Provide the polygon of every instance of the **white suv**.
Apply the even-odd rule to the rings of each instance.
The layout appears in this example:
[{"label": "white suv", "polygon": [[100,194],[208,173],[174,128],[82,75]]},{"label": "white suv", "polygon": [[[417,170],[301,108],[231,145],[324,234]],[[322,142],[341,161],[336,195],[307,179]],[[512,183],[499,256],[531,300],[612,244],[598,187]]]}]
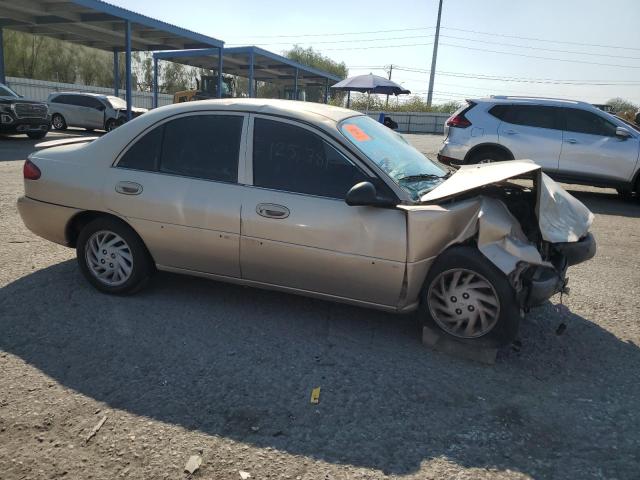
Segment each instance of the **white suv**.
[{"label": "white suv", "polygon": [[621,195],[629,195],[636,191],[640,196],[640,131],[619,119],[587,103],[567,100],[498,96],[470,100],[447,120],[445,128],[445,139],[438,156],[439,161],[448,164],[466,164],[515,159],[531,159],[541,166],[545,172],[558,181],[604,187],[616,188]]}]

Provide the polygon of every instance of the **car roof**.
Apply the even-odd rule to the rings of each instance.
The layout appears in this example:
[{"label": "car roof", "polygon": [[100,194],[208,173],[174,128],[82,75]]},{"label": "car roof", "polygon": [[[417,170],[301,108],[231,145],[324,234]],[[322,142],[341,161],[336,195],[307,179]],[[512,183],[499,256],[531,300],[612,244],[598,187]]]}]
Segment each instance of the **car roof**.
[{"label": "car roof", "polygon": [[586,102],[568,99],[553,98],[545,97],[510,96],[495,95],[494,96],[471,99],[467,100],[476,103],[508,104],[539,105],[565,107],[574,107],[592,110],[600,110],[593,105]]},{"label": "car roof", "polygon": [[150,114],[156,114],[164,116],[168,114],[174,115],[179,113],[214,109],[243,112],[260,113],[285,116],[308,121],[318,121],[322,118],[337,122],[362,113],[344,108],[319,103],[288,100],[244,98],[229,98],[227,99],[217,99],[178,103],[151,110],[146,116]]},{"label": "car roof", "polygon": [[54,92],[50,94],[50,96],[67,95],[74,95],[89,96],[99,98],[105,98],[109,96],[110,95],[105,94],[101,94],[88,92],[80,92],[66,91],[63,91],[59,92]]}]

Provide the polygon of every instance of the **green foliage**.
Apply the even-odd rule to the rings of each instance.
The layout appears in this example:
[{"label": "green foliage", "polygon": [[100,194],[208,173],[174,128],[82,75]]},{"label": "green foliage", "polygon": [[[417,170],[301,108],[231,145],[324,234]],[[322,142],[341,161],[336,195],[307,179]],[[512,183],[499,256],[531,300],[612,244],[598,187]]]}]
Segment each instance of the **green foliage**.
[{"label": "green foliage", "polygon": [[639,106],[629,101],[619,97],[618,97],[608,100],[606,104],[611,106],[616,114],[621,117],[626,119],[627,121],[634,122],[636,114],[640,108]]},{"label": "green foliage", "polygon": [[[299,63],[328,72],[343,78],[348,77],[348,68],[344,62],[337,62],[323,55],[312,48],[313,47],[304,48],[296,44],[291,50],[283,52],[284,56]],[[324,86],[318,86],[316,87],[306,87],[306,101],[324,102]],[[332,92],[332,97],[341,100],[344,96],[344,92]]]},{"label": "green foliage", "polygon": [[[369,111],[402,112],[429,112],[452,113],[460,107],[461,103],[454,101],[450,101],[442,104],[438,104],[428,107],[425,99],[419,96],[411,96],[407,97],[403,96],[395,97],[390,95],[388,106],[386,104],[386,96],[382,95],[371,95],[369,101],[366,94],[351,94],[351,104],[350,108],[356,110],[367,110],[367,104]],[[346,102],[342,104],[346,106]]]}]

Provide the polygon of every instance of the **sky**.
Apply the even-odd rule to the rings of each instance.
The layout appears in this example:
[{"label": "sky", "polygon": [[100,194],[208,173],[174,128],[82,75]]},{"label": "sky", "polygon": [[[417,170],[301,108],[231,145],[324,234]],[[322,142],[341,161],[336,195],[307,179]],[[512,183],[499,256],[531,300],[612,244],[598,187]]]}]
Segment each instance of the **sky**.
[{"label": "sky", "polygon": [[[640,0],[619,0],[612,2],[597,0],[444,0],[434,90],[434,103],[495,94],[560,97],[599,103],[618,96],[640,105]],[[350,75],[372,73],[385,76],[389,65],[393,65],[392,79],[417,94],[427,94],[439,0],[404,0],[400,2],[373,0],[325,0],[321,2],[265,1],[256,0],[232,1],[183,0],[179,2],[162,0],[108,0],[115,4],[182,27],[223,40],[226,46],[257,45],[279,54],[295,45],[310,46],[327,56],[348,66]]]}]

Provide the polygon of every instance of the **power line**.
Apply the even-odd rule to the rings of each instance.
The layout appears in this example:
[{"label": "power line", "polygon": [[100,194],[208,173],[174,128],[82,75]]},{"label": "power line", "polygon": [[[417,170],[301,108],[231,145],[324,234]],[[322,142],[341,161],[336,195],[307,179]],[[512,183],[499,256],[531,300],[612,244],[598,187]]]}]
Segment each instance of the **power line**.
[{"label": "power line", "polygon": [[560,43],[573,45],[588,46],[603,48],[607,48],[622,49],[640,51],[640,48],[629,47],[617,45],[593,44],[580,42],[556,40],[538,38],[496,33],[494,32],[487,32],[449,27],[441,27],[446,30],[452,30],[491,36],[496,36],[508,38],[513,38],[525,40],[530,40],[551,43]]},{"label": "power line", "polygon": [[531,58],[566,62],[602,66],[622,68],[627,68],[640,69],[640,66],[636,66],[612,64],[608,64],[595,62],[591,62],[579,60],[564,59],[531,55],[509,52],[491,50],[444,43],[440,45],[451,47],[477,51],[524,57]]},{"label": "power line", "polygon": [[[485,74],[445,71],[437,71],[438,75],[448,76],[460,78],[465,78],[481,80],[528,83],[539,83],[577,85],[615,86],[634,85],[640,85],[639,81],[621,81],[599,80],[568,80],[544,78],[529,78],[510,76],[504,76]],[[429,74],[431,70],[393,65],[398,70],[422,74]]]},{"label": "power line", "polygon": [[535,46],[506,43],[475,39],[455,36],[441,35],[441,37],[446,38],[475,42],[498,45],[506,47],[514,47],[553,52],[573,54],[595,56],[613,58],[618,58],[636,60],[640,60],[640,57],[635,57],[605,54],[590,52],[582,52],[571,50],[566,50],[543,48]]},{"label": "power line", "polygon": [[330,51],[353,50],[373,49],[390,48],[403,47],[426,46],[433,45],[433,41],[429,43],[415,43],[411,44],[389,45],[378,46],[362,47],[355,47],[337,48],[333,48],[323,49],[323,51]]},{"label": "power line", "polygon": [[417,28],[396,29],[386,30],[367,31],[345,32],[324,33],[310,34],[284,35],[266,35],[248,36],[250,37],[243,36],[243,38],[290,38],[313,37],[338,36],[349,35],[354,35],[378,33],[403,32],[408,31],[430,30],[436,27],[419,27]]},{"label": "power line", "polygon": [[[302,42],[302,45],[308,45],[313,46],[319,44],[349,43],[369,42],[380,41],[397,40],[401,40],[423,38],[432,38],[432,35],[419,35],[417,36],[410,36],[390,37],[384,38],[362,39],[349,39],[345,40],[325,41]],[[277,42],[275,43],[259,43],[263,46],[284,45],[290,45],[297,42]],[[245,44],[228,44],[228,46],[240,46]]]}]

